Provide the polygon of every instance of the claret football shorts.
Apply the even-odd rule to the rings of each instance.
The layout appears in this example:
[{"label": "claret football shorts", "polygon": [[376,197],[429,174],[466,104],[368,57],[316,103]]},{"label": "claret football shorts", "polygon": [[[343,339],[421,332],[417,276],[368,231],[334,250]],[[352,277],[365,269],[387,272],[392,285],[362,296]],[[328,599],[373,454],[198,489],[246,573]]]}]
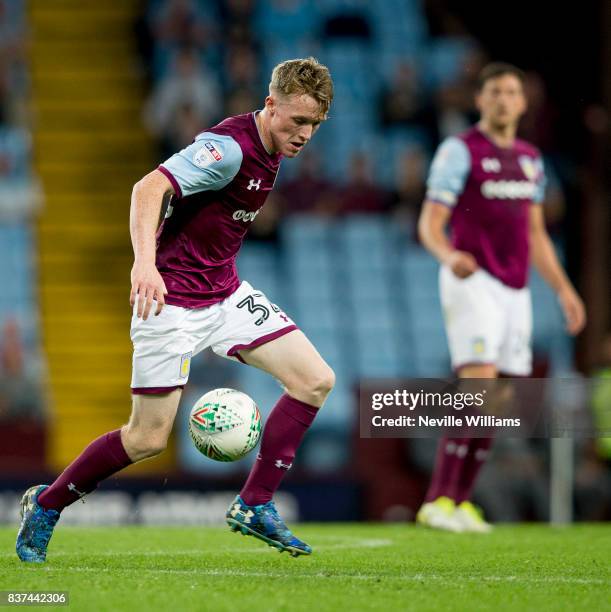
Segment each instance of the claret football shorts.
[{"label": "claret football shorts", "polygon": [[134,394],[161,393],[185,385],[188,379],[192,357],[209,347],[217,354],[226,358],[241,361],[239,350],[254,348],[297,329],[293,321],[275,305],[271,303],[263,293],[254,289],[248,282],[242,282],[237,291],[223,301],[205,308],[191,309],[165,304],[159,316],[154,316],[154,307],[146,321],[136,315],[137,304],[134,308],[131,325],[131,337],[134,348],[131,388]]},{"label": "claret football shorts", "polygon": [[481,268],[465,279],[459,279],[447,266],[442,266],[440,273],[440,294],[452,364],[455,370],[467,365],[494,364],[500,373],[517,376],[526,376],[531,373],[532,361],[531,341],[532,329],[532,308],[529,288],[515,289],[507,286]]}]

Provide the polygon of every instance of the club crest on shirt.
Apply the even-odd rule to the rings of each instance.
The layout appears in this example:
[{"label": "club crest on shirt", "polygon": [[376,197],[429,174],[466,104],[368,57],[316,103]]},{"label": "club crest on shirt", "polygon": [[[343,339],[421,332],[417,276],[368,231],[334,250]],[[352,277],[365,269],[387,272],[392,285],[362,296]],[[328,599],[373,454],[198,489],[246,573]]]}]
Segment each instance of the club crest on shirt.
[{"label": "club crest on shirt", "polygon": [[210,141],[205,142],[201,148],[197,150],[193,157],[193,163],[200,168],[204,168],[222,160],[222,155]]},{"label": "club crest on shirt", "polygon": [[538,173],[538,169],[534,159],[528,156],[521,156],[517,159],[524,174],[528,180],[532,181],[536,179]]},{"label": "club crest on shirt", "polygon": [[486,345],[485,338],[481,337],[476,337],[472,339],[472,351],[474,356],[479,356],[483,355],[486,349]]}]

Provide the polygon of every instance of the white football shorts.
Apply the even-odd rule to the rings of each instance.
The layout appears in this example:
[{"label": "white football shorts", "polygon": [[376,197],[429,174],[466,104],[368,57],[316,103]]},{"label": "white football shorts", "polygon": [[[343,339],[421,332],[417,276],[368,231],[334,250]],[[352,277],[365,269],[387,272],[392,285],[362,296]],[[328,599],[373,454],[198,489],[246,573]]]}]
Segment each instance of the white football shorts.
[{"label": "white football shorts", "polygon": [[439,280],[441,301],[452,364],[455,370],[467,365],[484,364],[495,364],[500,373],[517,376],[526,376],[531,373],[532,363],[531,338],[532,332],[532,309],[530,291],[527,287],[520,289],[509,288],[482,268],[465,279],[460,279],[446,266],[441,266]]},{"label": "white football shorts", "polygon": [[131,324],[131,337],[134,348],[131,387],[134,394],[150,394],[167,392],[185,385],[188,379],[192,357],[209,347],[217,354],[228,359],[243,361],[239,354],[240,350],[254,348],[297,329],[293,321],[267,298],[261,291],[256,290],[247,282],[243,281],[237,290],[223,301],[205,308],[191,309],[165,304],[159,316],[154,316],[156,301],[147,320],[137,317],[135,304]]}]

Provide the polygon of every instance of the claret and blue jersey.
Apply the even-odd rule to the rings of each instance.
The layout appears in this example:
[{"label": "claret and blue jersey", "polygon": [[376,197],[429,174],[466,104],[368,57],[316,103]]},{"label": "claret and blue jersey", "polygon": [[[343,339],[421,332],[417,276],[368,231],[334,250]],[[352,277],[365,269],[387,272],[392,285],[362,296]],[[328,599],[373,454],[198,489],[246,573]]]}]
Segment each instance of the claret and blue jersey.
[{"label": "claret and blue jersey", "polygon": [[197,136],[193,143],[164,162],[159,169],[171,182],[175,191],[163,224],[158,233],[156,263],[168,290],[167,303],[188,308],[201,308],[221,301],[236,291],[240,284],[235,265],[235,259],[250,225],[263,205],[274,184],[282,155],[268,153],[261,141],[253,113],[228,118]]},{"label": "claret and blue jersey", "polygon": [[433,160],[427,184],[427,200],[451,207],[450,228],[454,247],[472,254],[480,266],[509,287],[522,288],[527,284],[529,256],[529,206],[543,202],[545,183],[543,163],[539,151],[527,142],[517,139],[511,148],[500,148],[476,126],[457,136],[446,139],[440,146]]}]

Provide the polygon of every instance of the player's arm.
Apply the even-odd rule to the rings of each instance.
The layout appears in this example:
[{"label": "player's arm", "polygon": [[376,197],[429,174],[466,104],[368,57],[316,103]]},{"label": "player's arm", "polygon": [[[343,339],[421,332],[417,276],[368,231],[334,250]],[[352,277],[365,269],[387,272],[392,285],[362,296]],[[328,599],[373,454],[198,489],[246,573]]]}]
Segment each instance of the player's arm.
[{"label": "player's arm", "polygon": [[159,315],[165,303],[166,288],[163,280],[155,265],[156,251],[156,232],[159,226],[162,208],[164,201],[176,192],[167,176],[158,170],[154,170],[135,184],[132,193],[130,213],[130,232],[134,254],[134,263],[131,273],[131,284],[130,303],[132,307],[138,298],[137,316],[147,320],[154,298],[157,302],[155,315]]},{"label": "player's arm", "polygon": [[529,211],[529,233],[530,255],[532,263],[541,275],[557,294],[565,316],[567,331],[574,336],[584,328],[586,321],[586,314],[584,304],[566,274],[559,261],[552,242],[546,230],[543,209],[539,204],[532,204]]},{"label": "player's arm", "polygon": [[454,249],[447,236],[447,226],[452,210],[446,206],[430,200],[425,200],[418,224],[418,232],[420,240],[427,250],[437,258],[440,263],[449,267],[456,276],[463,278],[470,276],[478,267],[476,260],[470,253]]},{"label": "player's arm", "polygon": [[130,228],[135,257],[135,262],[132,271],[132,288],[130,300],[133,306],[137,294],[141,296],[138,302],[138,315],[147,318],[154,298],[157,300],[156,316],[160,313],[164,305],[167,290],[160,274],[155,266],[156,242],[156,232],[161,221],[162,206],[166,199],[175,194],[179,206],[181,198],[208,190],[220,190],[232,181],[239,170],[242,160],[242,150],[233,138],[210,133],[201,133],[193,143],[169,158],[154,171],[146,176],[134,187],[130,220]]},{"label": "player's arm", "polygon": [[436,257],[442,265],[447,265],[459,278],[465,278],[472,274],[478,267],[475,259],[471,254],[454,249],[447,236],[447,227],[453,208],[464,188],[465,182],[470,170],[470,155],[464,142],[456,138],[448,138],[440,146],[433,159],[427,183],[427,196],[423,206],[418,225],[419,238],[426,249]]}]

